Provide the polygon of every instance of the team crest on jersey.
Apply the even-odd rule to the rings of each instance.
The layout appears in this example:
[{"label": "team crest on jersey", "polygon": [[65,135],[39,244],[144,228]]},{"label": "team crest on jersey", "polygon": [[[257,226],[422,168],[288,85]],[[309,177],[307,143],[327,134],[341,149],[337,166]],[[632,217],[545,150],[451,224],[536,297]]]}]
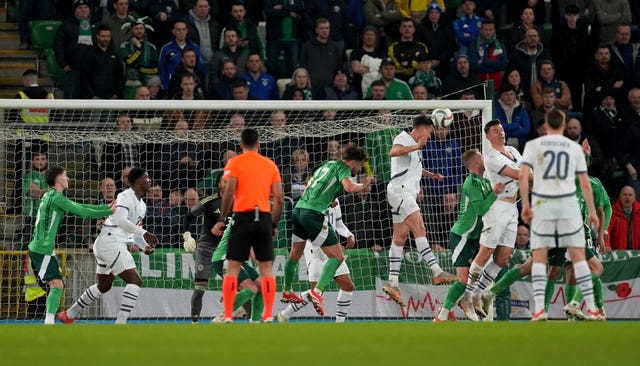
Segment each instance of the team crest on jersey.
[{"label": "team crest on jersey", "polygon": [[262,86],[265,87],[268,85],[268,79],[262,79]]}]

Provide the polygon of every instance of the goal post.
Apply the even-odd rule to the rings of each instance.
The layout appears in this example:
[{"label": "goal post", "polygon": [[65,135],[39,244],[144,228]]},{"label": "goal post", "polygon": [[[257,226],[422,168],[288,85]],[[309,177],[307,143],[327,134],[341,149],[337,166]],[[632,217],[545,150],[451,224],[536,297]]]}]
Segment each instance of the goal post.
[{"label": "goal post", "polygon": [[[376,178],[373,191],[368,195],[345,194],[340,197],[344,224],[356,235],[357,248],[345,251],[356,289],[349,316],[363,319],[392,318],[423,319],[433,317],[437,306],[443,302],[448,286],[432,286],[430,271],[411,242],[407,243],[400,279],[402,292],[408,307],[400,308],[383,294],[381,287],[387,277],[391,226],[390,215],[385,198],[385,189],[389,176],[388,151],[394,135],[411,126],[414,117],[437,108],[450,108],[454,114],[454,122],[447,131],[436,132],[423,148],[424,167],[446,175],[443,183],[423,179],[420,204],[431,245],[441,251],[437,253],[442,267],[454,273],[448,249],[448,232],[457,215],[459,190],[466,173],[460,161],[461,153],[470,148],[482,149],[484,124],[492,118],[492,102],[488,100],[370,101],[238,101],[14,100],[0,99],[0,212],[3,223],[1,249],[23,251],[28,243],[40,192],[46,189],[41,180],[43,155],[47,166],[58,165],[67,169],[71,181],[67,196],[82,203],[99,203],[113,194],[106,183],[110,177],[118,190],[127,187],[121,172],[128,166],[141,166],[147,169],[158,192],[150,193],[146,200],[149,208],[144,225],[161,238],[161,247],[151,256],[133,254],[144,283],[133,317],[157,319],[184,319],[190,316],[190,300],[194,283],[195,257],[182,249],[182,232],[188,229],[196,236],[202,225],[198,219],[184,219],[189,206],[217,190],[212,183],[230,155],[239,152],[239,131],[245,127],[256,128],[260,133],[261,151],[279,164],[285,189],[286,205],[275,246],[274,272],[280,287],[291,233],[290,212],[312,170],[326,160],[338,157],[341,147],[350,142],[360,144],[368,154],[369,161],[363,174],[373,174]],[[67,216],[58,236],[58,246],[66,251],[66,306],[95,280],[93,260],[88,248],[99,232],[100,221]],[[117,311],[123,285],[117,281],[114,289],[82,316],[89,318],[114,318]],[[201,317],[213,317],[221,311],[220,296],[221,279],[211,277]],[[21,118],[22,110],[48,115],[47,123],[24,123]],[[302,259],[293,289],[307,289],[306,265]],[[334,283],[328,290],[325,307],[328,315],[335,315],[336,288]],[[0,283],[3,287],[16,286],[15,280]],[[301,312],[300,316],[314,316],[311,308]],[[16,293],[14,288],[3,288],[0,293]],[[275,310],[282,308],[278,301]]]}]

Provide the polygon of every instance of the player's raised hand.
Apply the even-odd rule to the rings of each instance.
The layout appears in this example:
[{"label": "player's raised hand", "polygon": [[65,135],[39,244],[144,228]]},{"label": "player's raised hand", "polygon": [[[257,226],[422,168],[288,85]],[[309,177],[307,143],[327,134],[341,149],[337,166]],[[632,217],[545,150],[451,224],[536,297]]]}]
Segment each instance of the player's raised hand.
[{"label": "player's raised hand", "polygon": [[354,248],[356,243],[355,239],[356,238],[352,235],[347,238],[347,242],[346,249],[352,249]]},{"label": "player's raised hand", "polygon": [[502,182],[498,182],[500,183],[496,183],[493,188],[493,191],[496,196],[503,192],[505,187],[505,184]]},{"label": "player's raised hand", "polygon": [[532,217],[532,211],[530,207],[528,206],[523,206],[522,209],[521,213],[521,217],[524,223],[528,225],[530,225]]},{"label": "player's raised hand", "polygon": [[154,248],[158,244],[159,240],[153,233],[146,231],[143,236],[144,240],[148,243],[148,245]]},{"label": "player's raised hand", "polygon": [[116,212],[115,211],[117,206],[117,202],[118,201],[114,200],[109,204],[109,207],[111,211],[112,214]]}]

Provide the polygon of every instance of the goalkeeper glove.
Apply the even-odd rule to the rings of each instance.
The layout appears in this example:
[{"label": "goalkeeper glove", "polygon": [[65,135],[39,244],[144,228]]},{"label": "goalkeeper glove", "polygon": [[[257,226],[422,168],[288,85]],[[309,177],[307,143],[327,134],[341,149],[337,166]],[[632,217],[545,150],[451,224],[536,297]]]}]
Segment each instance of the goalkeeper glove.
[{"label": "goalkeeper glove", "polygon": [[186,251],[190,253],[194,253],[196,250],[196,242],[189,231],[187,231],[183,233],[183,238],[184,240],[183,247]]}]

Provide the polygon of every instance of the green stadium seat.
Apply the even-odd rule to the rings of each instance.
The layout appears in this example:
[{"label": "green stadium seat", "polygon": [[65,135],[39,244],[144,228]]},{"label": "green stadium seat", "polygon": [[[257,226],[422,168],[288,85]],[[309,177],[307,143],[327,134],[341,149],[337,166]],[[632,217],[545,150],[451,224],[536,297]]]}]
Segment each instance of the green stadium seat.
[{"label": "green stadium seat", "polygon": [[62,22],[57,20],[36,20],[29,22],[29,27],[31,31],[31,43],[33,50],[40,52],[44,52],[44,50],[53,48],[53,46],[55,35]]},{"label": "green stadium seat", "polygon": [[48,73],[51,79],[57,84],[62,85],[64,81],[64,72],[57,62],[54,50],[49,48],[43,50],[47,66]]}]

